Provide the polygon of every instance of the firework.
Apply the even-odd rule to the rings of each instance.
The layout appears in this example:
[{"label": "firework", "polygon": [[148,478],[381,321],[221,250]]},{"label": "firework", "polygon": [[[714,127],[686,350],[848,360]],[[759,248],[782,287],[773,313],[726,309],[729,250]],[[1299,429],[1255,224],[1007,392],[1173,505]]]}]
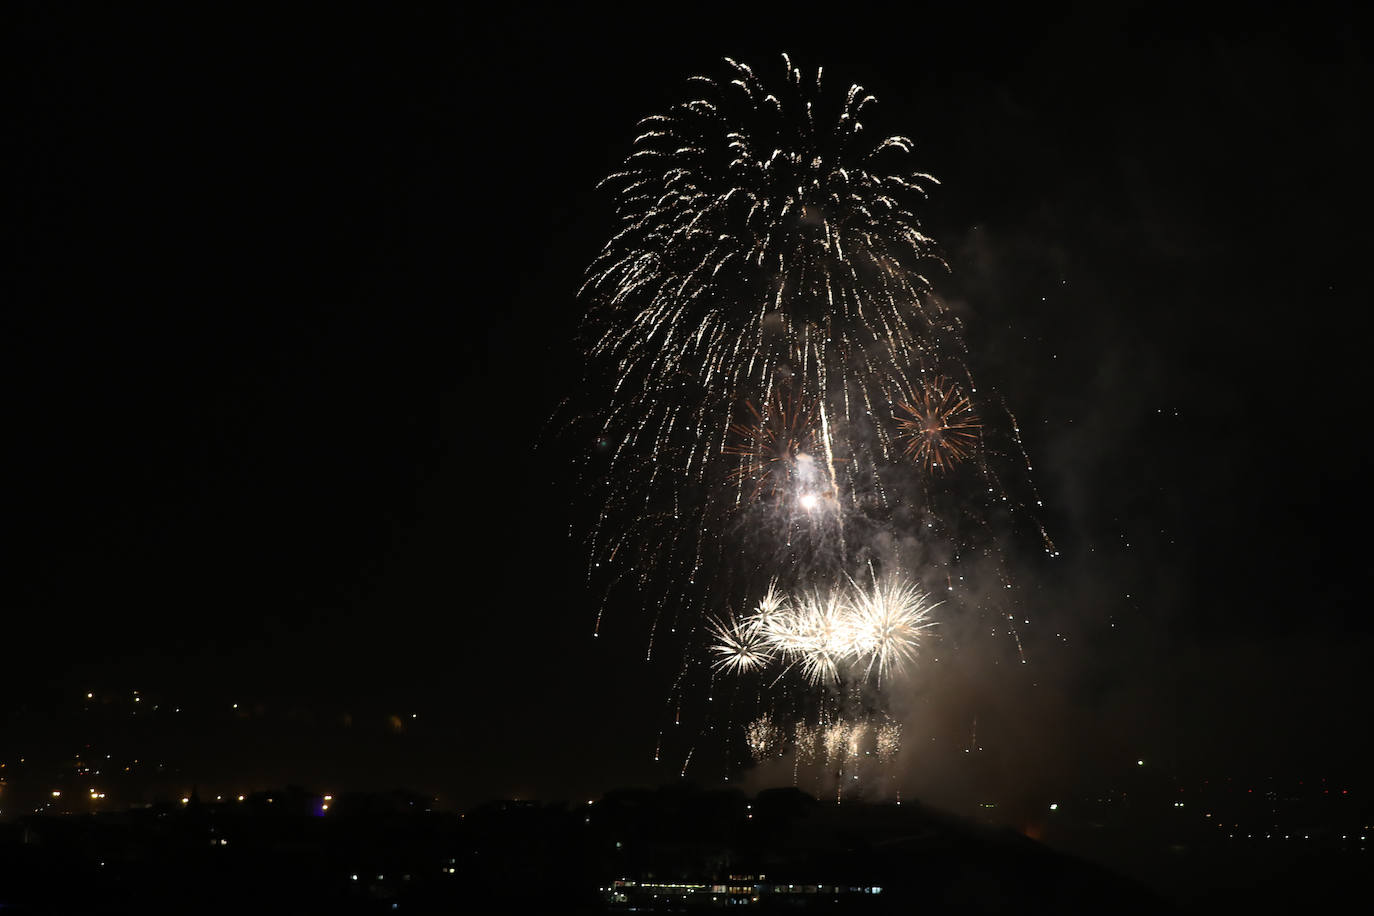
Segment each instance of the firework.
[{"label": "firework", "polygon": [[804,720],[799,720],[794,725],[792,746],[793,752],[793,782],[794,786],[798,784],[801,764],[814,759],[819,735],[817,730],[808,726]]},{"label": "firework", "polygon": [[915,658],[922,632],[935,624],[929,617],[936,605],[915,583],[893,576],[875,578],[868,588],[850,582],[848,588],[808,592],[790,600],[779,594],[773,584],[755,614],[741,621],[713,622],[717,667],[737,675],[763,668],[776,659],[798,669],[806,681],[813,684],[837,683],[843,675],[863,679],[873,676],[880,683]]},{"label": "firework", "polygon": [[910,397],[897,403],[899,436],[908,439],[902,452],[929,473],[945,471],[955,464],[967,459],[974,453],[979,441],[980,422],[968,398],[942,377],[936,377]]},{"label": "firework", "polygon": [[846,760],[854,760],[861,756],[868,731],[868,724],[862,721],[853,723],[850,727],[847,740],[845,744]]},{"label": "firework", "polygon": [[[858,494],[886,455],[891,433],[853,437],[848,430],[894,412],[888,391],[910,390],[912,370],[959,359],[956,326],[930,292],[923,269],[941,262],[912,209],[934,179],[906,163],[914,144],[899,135],[868,142],[862,129],[876,99],[857,85],[828,96],[818,73],[807,78],[784,57],[783,84],[770,91],[749,66],[729,60],[726,79],[694,78],[701,95],[644,120],[624,166],[602,181],[616,195],[619,229],[590,266],[581,294],[590,305],[584,328],[589,359],[616,380],[600,415],[608,466],[597,473],[610,487],[593,540],[594,562],[611,559],[633,538],[655,543],[650,552],[630,559],[636,568],[693,580],[708,558],[735,555],[712,545],[728,527],[722,520],[749,498],[795,495],[790,505],[826,525],[857,507]],[[797,531],[788,530],[788,548],[796,547]],[[826,550],[843,542],[827,535]],[[673,553],[690,536],[691,549]]]},{"label": "firework", "polygon": [[928,617],[934,606],[925,593],[912,583],[891,577],[873,581],[870,589],[855,589],[853,593],[853,656],[866,662],[867,672],[876,674],[879,682],[914,658],[921,632],[934,624]]},{"label": "firework", "polygon": [[794,727],[793,748],[798,761],[809,761],[815,757],[818,742],[820,738],[819,729],[808,726],[804,720],[799,720]]},{"label": "firework", "polygon": [[774,579],[769,585],[764,597],[758,602],[755,612],[746,619],[746,624],[755,630],[766,633],[781,625],[782,615],[786,614],[787,604],[786,597],[779,592],[777,579]]},{"label": "firework", "polygon": [[710,626],[716,638],[712,648],[716,655],[715,667],[736,674],[748,672],[767,664],[772,658],[772,651],[766,643],[762,632],[756,627],[740,623],[731,618],[726,621],[712,620]]},{"label": "firework", "polygon": [[851,730],[851,726],[847,722],[839,721],[822,728],[820,742],[823,749],[827,766],[833,766],[836,761],[840,760],[848,747]]},{"label": "firework", "polygon": [[765,713],[750,723],[746,729],[746,741],[755,762],[759,762],[768,757],[775,756],[781,744],[783,735],[780,729],[774,725],[771,716]]},{"label": "firework", "polygon": [[[628,370],[643,366],[657,383],[680,371],[737,391],[761,381],[763,391],[776,390],[780,371],[800,372],[800,388],[816,395],[827,390],[825,371],[839,367],[845,354],[861,354],[880,341],[893,357],[920,346],[936,324],[920,267],[935,259],[933,242],[923,234],[909,202],[936,180],[902,165],[915,144],[897,135],[866,145],[861,134],[866,109],[877,100],[854,84],[833,107],[824,103],[820,73],[807,80],[784,54],[786,86],[770,92],[748,66],[727,59],[731,79],[693,78],[704,95],[644,120],[625,165],[602,182],[616,192],[621,229],[592,264],[584,289],[614,313],[595,349],[620,356]],[[782,352],[812,360],[800,366],[756,358],[759,347],[782,341]]]},{"label": "firework", "polygon": [[791,491],[797,485],[815,490],[817,483],[816,457],[821,453],[816,426],[816,408],[814,404],[802,404],[782,391],[777,391],[764,413],[750,402],[745,402],[748,420],[730,425],[731,439],[723,449],[724,453],[742,459],[733,474],[743,483],[752,483],[751,498]]},{"label": "firework", "polygon": [[897,722],[887,721],[879,726],[876,733],[875,754],[881,763],[887,763],[893,760],[900,750],[901,742],[901,727]]},{"label": "firework", "polygon": [[[588,308],[582,331],[590,370],[608,381],[604,398],[576,417],[591,417],[598,446],[588,464],[589,491],[602,502],[590,534],[589,577],[605,575],[607,590],[629,587],[654,616],[649,653],[665,610],[687,653],[704,647],[711,665],[683,661],[673,688],[676,710],[695,677],[729,675],[757,690],[754,711],[783,709],[769,697],[775,685],[804,684],[819,701],[791,704],[819,724],[795,731],[796,760],[822,751],[833,761],[871,740],[883,761],[895,756],[900,730],[841,717],[883,708],[879,689],[915,661],[936,605],[920,584],[929,574],[907,575],[891,552],[892,535],[919,540],[925,556],[1002,558],[990,520],[1023,505],[1009,499],[989,460],[1009,453],[1005,440],[985,439],[959,323],[933,293],[925,271],[945,266],[914,213],[935,179],[912,166],[913,141],[866,130],[876,99],[857,84],[832,87],[785,56],[777,83],[728,58],[723,78],[693,77],[693,96],[643,120],[624,164],[601,182],[615,196],[617,229],[589,267],[580,294]],[[769,712],[746,727],[747,744],[757,760],[782,744]],[[931,480],[967,462],[986,486],[932,488]],[[1018,426],[1008,410],[1015,445],[1025,459]],[[763,576],[771,582],[748,611]],[[699,616],[678,627],[683,610]],[[866,564],[866,585],[852,578]]]},{"label": "firework", "polygon": [[851,614],[842,594],[834,589],[826,592],[814,591],[800,596],[789,613],[780,616],[774,627],[765,634],[769,644],[777,649],[782,656],[798,667],[807,681],[813,684],[838,682],[841,663],[848,657],[853,647]]}]

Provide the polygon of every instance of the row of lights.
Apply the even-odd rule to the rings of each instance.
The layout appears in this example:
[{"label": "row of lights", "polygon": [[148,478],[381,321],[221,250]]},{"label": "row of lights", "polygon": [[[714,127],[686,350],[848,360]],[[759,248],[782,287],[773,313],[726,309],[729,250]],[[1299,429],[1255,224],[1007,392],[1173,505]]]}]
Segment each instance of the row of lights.
[{"label": "row of lights", "polygon": [[[105,799],[106,793],[100,792],[94,788],[89,789],[89,797],[92,799]],[[333,796],[327,794],[322,797],[324,803],[321,808],[328,811],[329,803],[333,801]],[[51,797],[55,799],[59,798],[63,795],[61,790],[55,789],[51,791]],[[191,800],[189,796],[182,796],[180,802],[184,805],[188,805]],[[246,799],[245,795],[240,794],[235,797],[238,802],[242,802]],[[221,801],[223,796],[216,795],[216,801]],[[274,801],[270,797],[269,802]]]}]

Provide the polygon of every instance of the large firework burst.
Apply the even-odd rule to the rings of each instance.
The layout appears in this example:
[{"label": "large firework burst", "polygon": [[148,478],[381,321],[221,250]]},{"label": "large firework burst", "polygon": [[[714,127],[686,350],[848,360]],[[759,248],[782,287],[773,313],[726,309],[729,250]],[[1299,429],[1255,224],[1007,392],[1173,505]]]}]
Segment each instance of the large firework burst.
[{"label": "large firework burst", "polygon": [[[922,583],[950,579],[948,570],[914,569],[886,546],[899,539],[948,539],[922,556],[992,555],[959,539],[988,527],[987,514],[961,525],[957,476],[937,493],[929,485],[936,475],[967,461],[984,476],[970,504],[1008,501],[988,457],[958,322],[933,293],[925,271],[944,264],[914,213],[934,178],[912,167],[913,141],[866,130],[876,99],[857,84],[831,90],[819,70],[804,73],[784,54],[780,83],[763,80],[748,65],[727,59],[723,77],[693,77],[694,96],[642,121],[625,163],[601,183],[615,194],[617,229],[590,266],[580,294],[589,305],[583,333],[590,366],[610,382],[606,397],[592,410],[602,448],[589,476],[601,504],[591,537],[591,565],[610,568],[607,590],[628,582],[655,615],[692,608],[687,641],[712,662],[696,667],[711,679],[760,675],[810,684],[828,695],[884,685],[913,661],[933,606]],[[772,583],[753,613],[736,618],[764,578]],[[674,686],[680,700],[692,664],[685,660]],[[851,576],[866,567],[872,586],[860,587]],[[822,741],[798,730],[797,748]],[[751,750],[770,745],[755,728]],[[869,734],[852,724],[845,735]]]},{"label": "large firework burst", "polygon": [[804,74],[784,54],[781,84],[770,87],[747,65],[728,59],[724,78],[694,77],[697,96],[643,120],[625,164],[602,182],[616,197],[619,229],[591,264],[581,294],[589,303],[585,328],[588,355],[616,380],[598,414],[608,455],[594,475],[605,482],[603,508],[591,539],[593,564],[619,559],[641,588],[666,590],[648,601],[657,608],[701,601],[717,614],[742,594],[706,594],[728,580],[749,589],[747,577],[721,575],[719,568],[747,555],[759,566],[771,555],[798,567],[790,578],[799,584],[821,564],[830,578],[846,571],[845,527],[891,497],[882,487],[881,468],[894,458],[893,392],[916,390],[912,380],[946,365],[962,365],[957,325],[931,291],[924,270],[943,264],[913,211],[935,179],[910,165],[913,141],[898,135],[869,140],[865,127],[876,100],[858,84],[830,92],[820,71]]},{"label": "large firework burst", "polygon": [[924,299],[930,287],[920,271],[935,255],[908,203],[935,179],[903,165],[913,141],[897,135],[866,144],[861,136],[865,108],[877,101],[859,85],[850,86],[836,112],[821,101],[821,71],[806,79],[784,54],[786,85],[770,92],[748,66],[727,59],[732,80],[693,77],[703,95],[645,120],[625,165],[602,182],[617,192],[621,229],[592,265],[586,287],[619,313],[596,347],[664,372],[720,372],[722,383],[740,389],[753,380],[767,390],[779,367],[766,360],[740,359],[735,346],[743,340],[755,350],[780,337],[797,356],[812,358],[803,387],[825,390],[821,374],[837,352],[861,354],[880,339],[893,357],[925,344],[940,319]]},{"label": "large firework burst", "polygon": [[625,165],[602,182],[616,193],[620,228],[591,266],[582,292],[589,300],[589,354],[612,364],[621,381],[605,428],[626,431],[635,448],[624,455],[674,453],[687,477],[710,479],[709,466],[719,455],[739,455],[740,444],[730,442],[733,404],[770,404],[784,386],[814,424],[818,458],[833,465],[836,449],[852,450],[852,442],[837,443],[835,424],[878,415],[888,390],[905,387],[913,364],[940,363],[940,345],[954,326],[930,291],[923,269],[940,261],[911,208],[935,179],[905,164],[914,144],[900,135],[865,143],[862,121],[875,99],[855,84],[832,103],[823,96],[821,73],[806,77],[786,59],[785,82],[771,92],[745,64],[729,61],[729,80],[693,78],[702,95],[645,120]]}]

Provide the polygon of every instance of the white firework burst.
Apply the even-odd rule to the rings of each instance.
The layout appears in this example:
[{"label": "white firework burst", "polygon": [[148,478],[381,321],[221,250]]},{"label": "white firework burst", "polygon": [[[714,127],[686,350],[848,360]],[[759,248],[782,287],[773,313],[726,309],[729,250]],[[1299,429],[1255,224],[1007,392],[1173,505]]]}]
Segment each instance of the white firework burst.
[{"label": "white firework burst", "polygon": [[714,668],[735,674],[741,674],[752,671],[766,665],[772,661],[773,653],[759,629],[736,621],[732,616],[724,621],[711,619],[709,626],[715,638],[711,647],[716,656]]}]

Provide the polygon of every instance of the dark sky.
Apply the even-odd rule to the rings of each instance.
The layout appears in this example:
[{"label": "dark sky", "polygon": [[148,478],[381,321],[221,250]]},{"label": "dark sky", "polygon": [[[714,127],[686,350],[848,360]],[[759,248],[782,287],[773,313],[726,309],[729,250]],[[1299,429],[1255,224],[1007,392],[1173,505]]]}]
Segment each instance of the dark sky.
[{"label": "dark sky", "polygon": [[[239,738],[210,714],[231,700],[361,721],[416,714],[402,740],[348,746],[348,767],[293,747],[273,774],[440,788],[459,801],[516,793],[558,795],[674,775],[648,766],[665,671],[641,661],[646,622],[624,612],[592,641],[593,598],[583,590],[569,442],[543,433],[555,404],[582,383],[575,333],[581,273],[613,226],[610,202],[593,187],[628,152],[636,120],[681,98],[686,76],[716,69],[723,54],[771,67],[781,50],[878,95],[883,128],[915,138],[917,164],[942,180],[922,217],[952,266],[936,287],[964,310],[976,369],[1017,411],[1063,559],[1031,570],[1036,614],[1074,636],[1073,651],[1048,656],[1062,761],[1156,753],[1184,772],[1359,766],[1368,688],[1367,498],[1367,66],[1350,6],[1214,17],[1144,5],[1042,4],[1012,14],[914,6],[900,16],[846,3],[818,17],[698,6],[594,10],[329,5],[310,13],[221,6],[154,12],[42,4],[8,16],[21,66],[11,109],[13,219],[4,326],[9,485],[5,489],[3,741],[89,690],[117,696],[136,689],[208,711],[195,732],[196,753]],[[995,723],[999,698],[992,689],[974,703]]]}]

